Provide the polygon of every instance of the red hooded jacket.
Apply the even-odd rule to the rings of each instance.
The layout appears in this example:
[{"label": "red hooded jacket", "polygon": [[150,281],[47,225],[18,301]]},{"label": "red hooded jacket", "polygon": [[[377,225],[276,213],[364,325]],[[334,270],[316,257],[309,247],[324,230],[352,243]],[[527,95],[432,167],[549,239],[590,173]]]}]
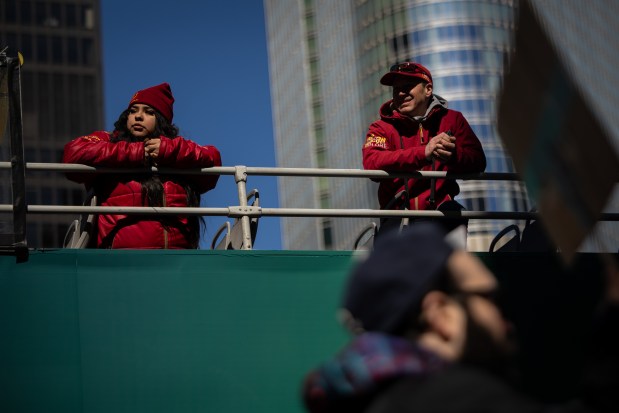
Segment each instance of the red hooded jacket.
[{"label": "red hooded jacket", "polygon": [[[163,219],[152,216],[120,215],[99,215],[97,229],[97,247],[102,248],[129,249],[180,249],[191,248],[187,235],[187,225],[188,221],[186,216],[168,216]],[[99,131],[90,135],[77,138],[65,145],[63,163],[75,163],[103,167],[144,167],[145,158],[143,142],[110,142],[110,133]],[[142,198],[142,184],[131,174],[74,174],[67,174],[68,178],[76,182],[85,184],[87,188],[94,187],[100,206],[147,206]],[[162,136],[160,143],[157,164],[161,167],[186,168],[200,168],[221,166],[220,152],[213,146],[202,146],[181,137],[172,139]],[[196,190],[201,194],[215,187],[219,177],[218,175],[186,175],[166,176],[161,174],[160,178],[163,188],[163,207],[187,207],[187,194],[180,180],[193,184]]]},{"label": "red hooded jacket", "polygon": [[[486,165],[486,158],[479,140],[464,117],[460,112],[447,109],[445,100],[434,94],[425,116],[418,121],[402,115],[391,108],[391,100],[382,105],[380,112],[381,119],[370,125],[362,152],[364,168],[370,170],[381,170],[393,172],[431,171],[432,167],[425,155],[425,146],[431,138],[443,132],[450,131],[456,139],[455,155],[447,162],[435,160],[435,170],[465,173],[484,172]],[[434,209],[447,200],[452,200],[459,192],[459,187],[455,180],[447,179],[436,179],[435,202],[433,207],[429,203],[431,180],[410,178],[407,183],[409,200],[409,209],[414,210]],[[381,209],[403,209],[405,199],[404,195],[390,205],[397,193],[404,189],[406,179],[401,178],[379,180],[378,198]]]}]

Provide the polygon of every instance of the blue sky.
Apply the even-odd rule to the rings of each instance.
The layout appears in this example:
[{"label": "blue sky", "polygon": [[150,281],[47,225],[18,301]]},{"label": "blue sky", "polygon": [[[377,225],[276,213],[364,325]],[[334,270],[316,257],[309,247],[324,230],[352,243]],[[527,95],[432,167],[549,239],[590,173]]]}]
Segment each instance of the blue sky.
[{"label": "blue sky", "polygon": [[[101,0],[105,112],[105,127],[109,131],[135,91],[164,82],[169,82],[176,100],[174,107],[174,122],[180,129],[180,135],[199,143],[215,145],[221,152],[224,166],[244,165],[249,166],[276,166],[274,151],[264,14],[261,0],[246,0],[238,1],[208,0],[178,1],[152,0],[141,2],[113,0]],[[225,207],[239,204],[233,176],[221,176],[217,187],[203,196],[203,207]],[[278,217],[261,218],[254,249],[281,249],[280,223]],[[276,177],[250,177],[247,184],[248,189],[256,188],[260,189],[261,207],[278,207]],[[211,239],[218,227],[228,218],[222,217],[206,217],[207,231],[203,238],[202,248],[208,248]]]}]

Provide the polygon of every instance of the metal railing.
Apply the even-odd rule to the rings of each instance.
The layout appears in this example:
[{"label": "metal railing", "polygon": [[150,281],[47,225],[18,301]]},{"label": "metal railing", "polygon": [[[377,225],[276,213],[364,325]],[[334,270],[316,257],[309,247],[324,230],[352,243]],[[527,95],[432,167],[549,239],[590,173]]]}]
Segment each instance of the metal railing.
[{"label": "metal railing", "polygon": [[[421,171],[406,173],[394,173],[373,170],[349,169],[292,168],[236,166],[232,167],[218,167],[197,169],[151,168],[112,168],[94,167],[77,164],[47,163],[26,163],[26,171],[50,171],[70,173],[125,174],[149,171],[172,175],[193,175],[197,174],[218,175],[230,175],[234,177],[237,188],[239,205],[224,207],[187,207],[183,208],[171,207],[117,207],[50,205],[27,205],[27,212],[34,214],[105,214],[178,215],[223,216],[239,219],[242,225],[243,249],[251,249],[250,219],[264,217],[347,217],[351,218],[422,217],[442,218],[457,217],[470,219],[517,220],[537,219],[539,214],[532,212],[487,211],[473,211],[397,210],[353,209],[287,208],[277,208],[255,207],[247,204],[247,179],[249,175],[260,176],[333,177],[386,179],[400,177],[411,177],[419,179],[442,179],[519,181],[519,175],[512,173],[491,173],[459,174],[441,171]],[[599,221],[619,221],[619,213],[603,213]],[[14,207],[8,204],[0,204],[0,212],[12,212]],[[11,169],[11,162],[0,162],[0,171]]]}]

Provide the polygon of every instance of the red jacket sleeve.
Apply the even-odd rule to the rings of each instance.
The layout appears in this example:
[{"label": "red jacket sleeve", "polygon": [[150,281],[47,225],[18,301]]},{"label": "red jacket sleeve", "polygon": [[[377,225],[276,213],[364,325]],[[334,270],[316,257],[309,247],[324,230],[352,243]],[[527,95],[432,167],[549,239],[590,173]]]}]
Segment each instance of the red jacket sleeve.
[{"label": "red jacket sleeve", "polygon": [[[139,167],[144,165],[144,147],[142,142],[129,143],[123,141],[114,143],[110,142],[109,135],[107,132],[94,132],[93,134],[76,138],[65,145],[63,156],[63,163],[73,163],[91,166],[116,167]],[[94,178],[94,174],[67,173],[67,178],[76,182],[88,184]]]},{"label": "red jacket sleeve", "polygon": [[363,158],[363,167],[367,170],[379,170],[405,172],[417,171],[430,164],[425,157],[425,147],[421,146],[401,149],[399,141],[400,137],[396,130],[390,125],[385,122],[378,121],[371,124],[367,133],[365,143],[362,150]]},{"label": "red jacket sleeve", "polygon": [[481,143],[465,118],[461,113],[458,112],[455,120],[456,128],[451,130],[456,138],[456,148],[455,157],[447,163],[447,170],[452,172],[467,173],[483,172],[486,167],[486,158]]},{"label": "red jacket sleeve", "polygon": [[[203,146],[189,140],[179,137],[172,139],[165,137],[161,137],[158,159],[158,165],[176,168],[199,168],[218,167],[222,165],[220,153],[216,147],[208,145]],[[203,193],[215,187],[220,175],[192,175],[187,179],[191,179],[198,187],[199,192]]]}]

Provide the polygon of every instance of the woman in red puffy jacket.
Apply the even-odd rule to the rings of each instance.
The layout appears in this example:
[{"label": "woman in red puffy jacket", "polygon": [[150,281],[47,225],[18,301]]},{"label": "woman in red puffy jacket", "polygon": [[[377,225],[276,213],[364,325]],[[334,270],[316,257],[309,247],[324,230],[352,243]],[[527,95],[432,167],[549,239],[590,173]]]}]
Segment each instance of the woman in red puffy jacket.
[{"label": "woman in red puffy jacket", "polygon": [[[220,152],[213,146],[203,146],[179,136],[177,127],[172,123],[174,99],[169,85],[164,83],[136,92],[126,110],[122,112],[115,125],[115,130],[111,133],[99,131],[75,139],[65,145],[63,162],[83,164],[92,166],[137,168],[153,166],[171,168],[200,168],[221,166]],[[87,189],[93,188],[101,206],[199,207],[201,194],[215,187],[219,175],[174,175],[154,174],[145,170],[144,173],[106,174],[67,174],[68,179],[85,184]],[[171,216],[108,214],[98,214],[96,244],[98,248],[133,249],[177,249],[198,248],[199,242],[201,217],[179,215]]]}]

